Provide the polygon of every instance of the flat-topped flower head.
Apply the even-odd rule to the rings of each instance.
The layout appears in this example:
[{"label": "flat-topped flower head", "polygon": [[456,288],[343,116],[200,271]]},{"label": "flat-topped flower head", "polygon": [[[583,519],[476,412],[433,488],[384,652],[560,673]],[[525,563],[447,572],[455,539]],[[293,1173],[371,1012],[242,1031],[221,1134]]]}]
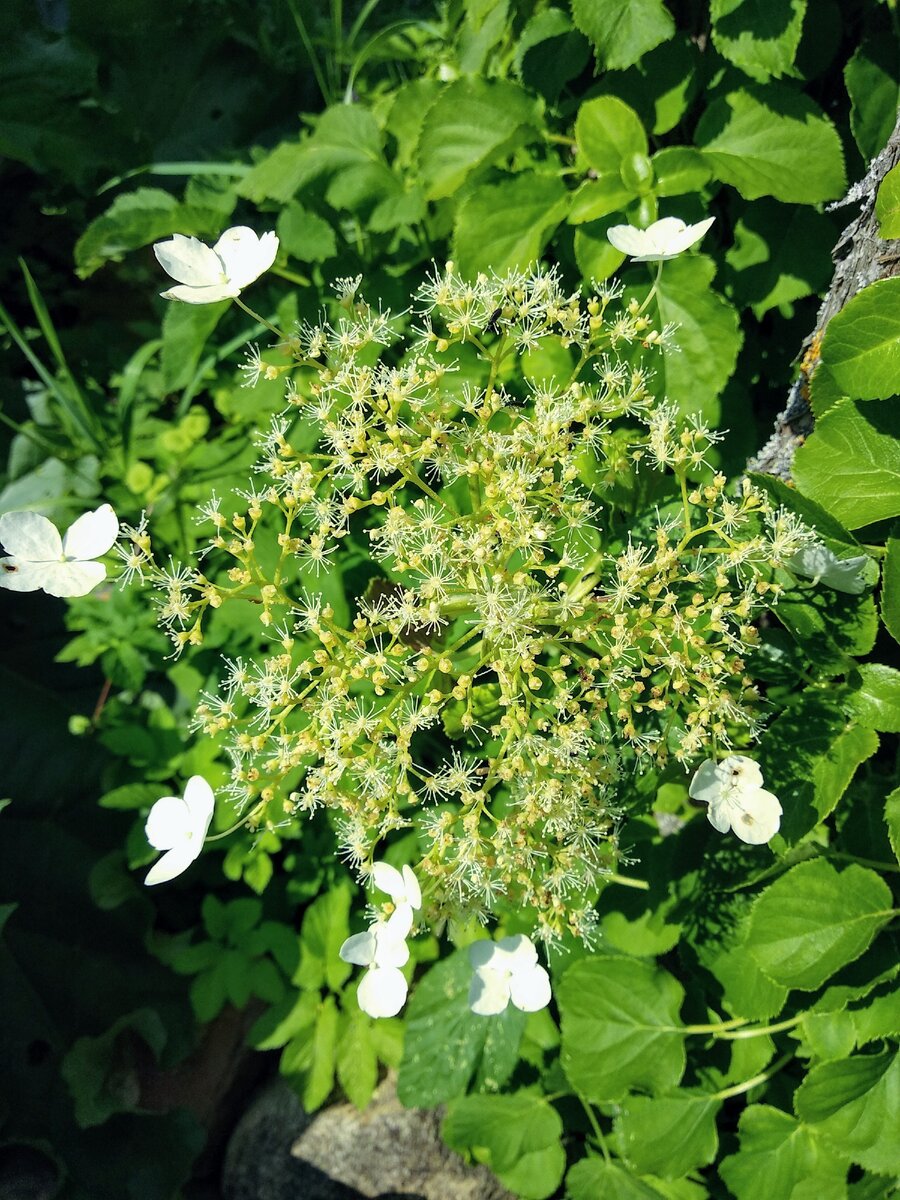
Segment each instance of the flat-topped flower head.
[{"label": "flat-topped flower head", "polygon": [[711,759],[704,762],[694,776],[689,789],[690,796],[708,805],[707,817],[714,828],[723,833],[732,830],[743,842],[756,845],[766,843],[779,831],[782,808],[777,798],[762,787],[763,781],[761,770],[755,761],[742,755],[732,755],[717,763]]},{"label": "flat-topped flower head", "polygon": [[154,848],[166,852],[151,868],[145,879],[145,884],[153,885],[171,880],[183,872],[200,855],[213,815],[215,799],[210,785],[198,774],[188,780],[183,797],[165,796],[156,801],[148,814],[145,829],[147,839]]},{"label": "flat-topped flower head", "polygon": [[815,584],[820,582],[833,589],[851,594],[860,594],[866,586],[861,573],[867,561],[867,555],[839,558],[822,543],[816,542],[801,550],[786,562],[787,568],[794,573],[810,577]]},{"label": "flat-topped flower head", "polygon": [[339,952],[343,961],[368,968],[357,989],[357,1000],[362,1011],[374,1018],[395,1016],[406,1001],[408,986],[400,968],[409,960],[409,951],[403,938],[393,934],[388,923],[377,922],[365,932],[353,935],[344,941]]},{"label": "flat-topped flower head", "polygon": [[154,244],[153,249],[158,261],[165,271],[177,281],[177,285],[162,293],[161,297],[193,304],[204,304],[237,297],[241,291],[271,267],[278,252],[279,240],[273,231],[259,237],[251,228],[239,226],[226,230],[212,248],[194,237],[176,234],[171,239]]},{"label": "flat-topped flower head", "polygon": [[510,1001],[523,1012],[532,1012],[543,1008],[550,1002],[551,992],[549,976],[546,970],[538,964],[537,952],[532,942],[524,935],[514,935],[495,942],[484,940],[473,943],[469,948],[469,958],[475,972],[470,988],[469,1007],[475,1014],[488,1016],[503,1013]]},{"label": "flat-topped flower head", "polygon": [[695,225],[688,225],[679,218],[668,217],[658,220],[644,230],[628,225],[613,226],[607,232],[607,238],[614,247],[638,262],[664,261],[677,256],[701,239],[710,227],[715,218],[709,218]]},{"label": "flat-topped flower head", "polygon": [[417,879],[411,868],[405,864],[400,872],[388,863],[378,862],[372,866],[372,879],[376,888],[389,896],[391,901],[391,910],[386,919],[386,925],[394,938],[403,940],[409,933],[414,919],[414,911],[420,909],[422,904],[421,890]]},{"label": "flat-topped flower head", "polygon": [[52,522],[40,514],[32,512],[13,512],[0,515],[0,542],[9,554],[0,560],[0,586],[19,592],[40,590],[57,597],[84,596],[106,578],[106,566],[95,560],[110,550],[117,538],[119,525],[115,512],[108,503],[94,510],[79,517],[62,537]]}]

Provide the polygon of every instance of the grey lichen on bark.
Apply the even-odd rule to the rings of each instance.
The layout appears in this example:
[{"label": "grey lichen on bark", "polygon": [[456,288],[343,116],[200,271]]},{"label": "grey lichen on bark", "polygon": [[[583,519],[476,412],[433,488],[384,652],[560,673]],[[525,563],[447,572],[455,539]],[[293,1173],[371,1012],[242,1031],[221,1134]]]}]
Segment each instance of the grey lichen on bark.
[{"label": "grey lichen on bark", "polygon": [[862,289],[879,280],[900,274],[900,239],[886,240],[878,237],[878,224],[875,213],[875,201],[882,178],[900,161],[900,116],[884,149],[873,159],[865,176],[851,187],[845,197],[829,206],[830,211],[857,204],[861,205],[859,213],[845,228],[832,253],[835,269],[831,283],[819,310],[815,327],[803,344],[798,376],[790,388],[786,408],[776,418],[773,432],[762,450],[747,463],[747,470],[768,473],[789,481],[795,450],[814,429],[814,418],[809,399],[809,384],[819,362],[819,350],[828,322]]}]

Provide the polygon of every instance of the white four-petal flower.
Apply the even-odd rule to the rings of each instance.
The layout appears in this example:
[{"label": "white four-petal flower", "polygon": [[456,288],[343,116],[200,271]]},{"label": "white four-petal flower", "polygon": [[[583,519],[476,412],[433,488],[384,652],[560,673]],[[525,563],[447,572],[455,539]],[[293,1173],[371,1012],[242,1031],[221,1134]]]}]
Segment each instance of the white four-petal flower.
[{"label": "white four-petal flower", "polygon": [[402,936],[398,938],[389,928],[389,923],[378,922],[365,932],[354,935],[345,940],[339,952],[343,961],[368,968],[357,988],[357,1000],[362,1011],[374,1018],[396,1016],[405,1002],[409,986],[400,968],[409,960],[409,950]]},{"label": "white four-petal flower", "polygon": [[470,961],[475,971],[470,988],[469,1007],[475,1014],[488,1016],[502,1013],[510,1001],[523,1012],[533,1012],[545,1007],[552,997],[548,972],[537,962],[537,951],[529,938],[521,934],[503,938],[496,942],[481,940],[469,946]]},{"label": "white four-petal flower", "polygon": [[153,249],[157,259],[165,271],[177,281],[177,285],[160,294],[163,298],[178,300],[193,304],[204,304],[237,297],[241,291],[272,266],[278,251],[279,239],[273,231],[259,237],[251,228],[239,226],[226,230],[212,248],[194,237],[176,234],[168,240],[154,244]]},{"label": "white four-petal flower", "polygon": [[708,805],[707,817],[714,828],[723,834],[731,830],[744,842],[755,845],[766,843],[779,831],[782,808],[776,796],[764,789],[761,770],[755,761],[743,755],[730,755],[719,763],[709,759],[702,764],[693,777],[689,790],[690,796]]},{"label": "white four-petal flower", "polygon": [[814,583],[821,582],[835,590],[851,594],[859,594],[866,588],[861,572],[868,560],[868,556],[862,555],[840,559],[822,543],[816,542],[801,550],[785,563],[792,572],[812,578]]},{"label": "white four-petal flower", "polygon": [[644,230],[628,225],[613,226],[607,232],[607,238],[614,247],[638,262],[664,261],[675,257],[701,239],[713,223],[714,218],[709,218],[695,225],[688,225],[680,219],[668,216],[655,222]]},{"label": "white four-petal flower", "polygon": [[194,775],[188,780],[183,797],[165,796],[154,802],[147,819],[145,829],[148,841],[155,849],[166,851],[150,870],[145,879],[145,884],[152,885],[171,880],[188,868],[200,854],[213,815],[215,799],[212,789],[202,776]]},{"label": "white four-petal flower", "polygon": [[112,547],[118,534],[118,518],[109,504],[78,517],[62,538],[56,527],[45,517],[35,512],[11,512],[0,515],[0,540],[9,555],[0,559],[0,585],[10,590],[24,592],[42,589],[48,594],[59,597],[84,596],[106,578],[106,566],[96,560]]}]

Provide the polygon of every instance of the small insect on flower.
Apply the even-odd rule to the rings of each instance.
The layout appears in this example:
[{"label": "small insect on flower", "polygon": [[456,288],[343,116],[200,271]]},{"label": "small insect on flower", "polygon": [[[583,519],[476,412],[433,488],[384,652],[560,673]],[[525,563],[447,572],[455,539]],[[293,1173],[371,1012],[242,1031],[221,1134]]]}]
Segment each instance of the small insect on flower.
[{"label": "small insect on flower", "polygon": [[0,586],[13,591],[25,592],[39,590],[56,597],[84,596],[106,578],[106,566],[95,560],[110,550],[118,534],[118,518],[108,503],[76,520],[63,537],[47,518],[35,512],[13,512],[0,515],[0,541],[8,552],[8,556],[0,559]]},{"label": "small insect on flower", "polygon": [[353,935],[344,941],[339,952],[341,960],[368,968],[357,989],[357,1000],[362,1011],[372,1018],[393,1017],[399,1012],[406,1000],[408,985],[400,969],[409,960],[409,951],[403,936],[397,936],[386,923],[376,922],[366,932]]},{"label": "small insect on flower", "polygon": [[177,285],[162,293],[161,297],[193,304],[205,304],[233,298],[272,266],[279,248],[279,239],[273,231],[259,237],[251,228],[239,226],[226,230],[212,248],[194,237],[175,234],[168,240],[154,244],[153,249],[157,259],[165,271],[177,281]]},{"label": "small insect on flower", "polygon": [[552,997],[548,972],[537,962],[537,952],[531,940],[523,935],[516,935],[493,942],[486,940],[477,941],[469,947],[470,962],[475,970],[469,993],[469,1007],[475,1014],[488,1016],[503,1013],[511,1000],[515,1007],[525,1012],[534,1012],[545,1007]]},{"label": "small insect on flower", "polygon": [[713,223],[714,217],[690,226],[678,218],[669,217],[658,220],[643,230],[627,225],[613,226],[607,232],[607,238],[614,247],[629,256],[636,262],[665,261],[677,256],[701,239]]},{"label": "small insect on flower", "polygon": [[763,781],[761,770],[755,761],[743,755],[730,755],[717,764],[713,759],[704,762],[694,776],[689,789],[690,796],[708,805],[708,819],[715,829],[722,833],[732,830],[744,842],[755,845],[766,843],[779,831],[782,808],[777,798],[762,787]]},{"label": "small insect on flower", "polygon": [[188,780],[183,797],[165,796],[154,802],[147,819],[145,829],[147,839],[154,848],[165,852],[150,870],[145,879],[145,884],[152,885],[169,881],[185,871],[199,857],[214,811],[215,798],[211,787],[202,776],[194,775]]}]

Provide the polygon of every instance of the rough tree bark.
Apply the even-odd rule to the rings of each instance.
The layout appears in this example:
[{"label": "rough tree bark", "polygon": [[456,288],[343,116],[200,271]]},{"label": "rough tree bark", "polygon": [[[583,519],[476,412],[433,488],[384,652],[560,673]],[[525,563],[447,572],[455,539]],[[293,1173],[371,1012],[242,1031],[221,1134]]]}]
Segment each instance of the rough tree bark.
[{"label": "rough tree bark", "polygon": [[852,186],[845,197],[830,206],[832,210],[855,204],[861,204],[860,212],[844,230],[832,253],[835,269],[831,284],[819,310],[815,328],[803,344],[798,377],[790,389],[786,409],[776,417],[774,431],[761,451],[747,463],[747,469],[771,474],[789,480],[795,450],[813,430],[814,418],[809,402],[809,383],[819,361],[819,348],[828,322],[859,291],[876,281],[900,274],[900,239],[885,240],[878,237],[875,213],[875,201],[879,185],[889,170],[900,162],[900,116],[884,149],[873,159],[865,176]]}]

